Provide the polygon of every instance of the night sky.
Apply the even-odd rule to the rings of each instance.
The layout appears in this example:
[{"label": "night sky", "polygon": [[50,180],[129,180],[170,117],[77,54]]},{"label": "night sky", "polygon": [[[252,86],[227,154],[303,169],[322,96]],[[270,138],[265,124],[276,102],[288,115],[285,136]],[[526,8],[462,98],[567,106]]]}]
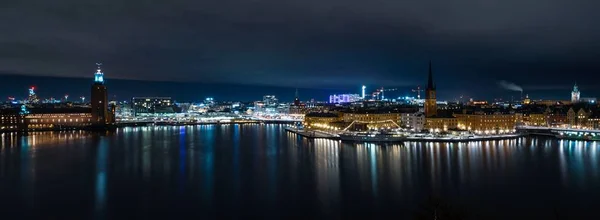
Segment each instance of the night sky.
[{"label": "night sky", "polygon": [[503,80],[520,86],[534,98],[568,99],[570,89],[576,81],[581,86],[583,97],[600,97],[600,13],[598,0],[478,0],[433,0],[411,1],[389,0],[313,0],[291,1],[284,0],[154,1],[132,0],[89,1],[83,0],[9,0],[2,3],[0,16],[0,95],[24,97],[28,85],[35,84],[41,96],[58,96],[69,92],[73,96],[88,95],[96,62],[103,62],[110,95],[124,100],[132,96],[158,95],[190,100],[212,96],[219,100],[255,100],[269,92],[291,101],[295,88],[300,88],[302,100],[313,98],[326,101],[328,93],[347,92],[358,93],[361,84],[401,89],[396,95],[410,95],[410,88],[426,83],[427,63],[432,59],[439,98],[451,99],[461,94],[478,99],[509,98],[520,94],[502,89],[498,82]]}]

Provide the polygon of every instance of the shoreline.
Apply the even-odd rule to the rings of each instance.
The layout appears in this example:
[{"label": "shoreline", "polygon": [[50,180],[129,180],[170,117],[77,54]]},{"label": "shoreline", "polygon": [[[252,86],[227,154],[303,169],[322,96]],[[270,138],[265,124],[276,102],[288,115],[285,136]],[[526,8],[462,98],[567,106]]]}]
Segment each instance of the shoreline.
[{"label": "shoreline", "polygon": [[355,142],[383,143],[406,142],[467,142],[474,141],[497,140],[501,140],[518,138],[528,136],[527,134],[514,134],[498,136],[481,136],[469,138],[447,138],[425,137],[396,137],[392,140],[376,139],[359,139],[359,137],[356,139],[344,139],[338,136],[334,136],[323,132],[311,131],[300,131],[293,128],[285,128],[286,132],[294,133],[305,138],[312,139],[323,139],[338,140],[344,142]]},{"label": "shoreline", "polygon": [[[391,143],[398,142],[465,142],[476,141],[499,140],[505,140],[531,136],[537,136],[552,137],[561,140],[590,141],[600,141],[600,140],[572,137],[574,136],[563,136],[525,132],[507,135],[497,136],[481,136],[462,138],[419,137],[393,137],[379,140],[375,138],[371,139],[367,138],[360,139],[358,135],[356,139],[350,138],[344,139],[337,135],[328,133],[321,131],[303,131],[290,127],[284,127],[285,132],[289,132],[308,139],[326,139],[347,142]],[[233,121],[231,122],[195,122],[191,123],[145,122],[120,123],[101,127],[60,127],[37,129],[17,130],[19,129],[4,130],[0,130],[0,134],[5,133],[11,133],[26,134],[32,132],[61,131],[75,131],[102,132],[113,131],[119,128],[136,127],[169,126],[207,125],[233,125],[256,124],[279,124],[283,125],[297,123],[293,121]]]},{"label": "shoreline", "polygon": [[192,122],[188,123],[186,122],[180,123],[158,122],[135,122],[119,123],[111,125],[103,126],[98,127],[98,126],[73,127],[61,126],[63,127],[41,128],[17,129],[10,129],[0,130],[0,134],[3,133],[14,133],[12,132],[21,133],[35,132],[54,131],[83,131],[100,132],[116,130],[117,128],[136,127],[163,126],[177,126],[200,125],[215,125],[254,124],[292,124],[296,122],[292,121],[232,121],[230,122]]}]

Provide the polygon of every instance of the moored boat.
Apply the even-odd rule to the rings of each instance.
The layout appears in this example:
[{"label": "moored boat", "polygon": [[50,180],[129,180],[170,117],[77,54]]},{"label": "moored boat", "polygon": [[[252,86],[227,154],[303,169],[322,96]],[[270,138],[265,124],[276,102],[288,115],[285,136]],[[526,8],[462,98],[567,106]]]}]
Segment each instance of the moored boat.
[{"label": "moored boat", "polygon": [[395,142],[402,141],[406,140],[406,136],[401,135],[397,134],[388,134],[374,133],[376,134],[370,133],[344,133],[339,135],[339,136],[342,141],[357,142]]}]

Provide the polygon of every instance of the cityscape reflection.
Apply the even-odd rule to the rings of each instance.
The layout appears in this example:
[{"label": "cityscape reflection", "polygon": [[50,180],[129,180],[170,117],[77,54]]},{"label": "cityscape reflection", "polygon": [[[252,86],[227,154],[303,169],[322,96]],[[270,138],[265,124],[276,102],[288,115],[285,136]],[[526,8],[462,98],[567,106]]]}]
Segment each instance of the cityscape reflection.
[{"label": "cityscape reflection", "polygon": [[[100,217],[131,207],[125,211],[136,215],[152,216],[142,211],[169,203],[183,215],[190,206],[214,216],[245,216],[284,217],[293,212],[295,216],[316,217],[345,217],[391,213],[409,217],[424,199],[433,194],[465,206],[474,212],[511,218],[523,211],[530,217],[548,217],[548,207],[562,207],[564,213],[585,213],[600,193],[599,147],[597,142],[574,141],[540,138],[530,138],[450,143],[426,142],[409,142],[394,144],[350,143],[325,139],[306,139],[284,131],[282,125],[225,125],[165,126],[122,128],[114,132],[101,134],[81,131],[37,132],[24,135],[12,133],[2,133],[0,158],[0,199],[24,210],[39,210],[42,204],[57,210],[76,208],[81,214],[92,213]],[[211,210],[227,210],[223,215]],[[566,198],[572,199],[570,204],[563,204]],[[518,201],[512,200],[517,194],[521,197]],[[50,198],[61,195],[60,201]]]}]

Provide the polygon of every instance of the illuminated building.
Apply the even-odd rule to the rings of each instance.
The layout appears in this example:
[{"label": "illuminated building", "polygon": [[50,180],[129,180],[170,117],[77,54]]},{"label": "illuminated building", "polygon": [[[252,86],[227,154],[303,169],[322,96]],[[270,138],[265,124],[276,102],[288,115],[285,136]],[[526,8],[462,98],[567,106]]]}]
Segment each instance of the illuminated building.
[{"label": "illuminated building", "polygon": [[427,118],[426,116],[425,121],[425,129],[429,130],[431,132],[438,132],[447,131],[450,129],[454,129],[458,128],[458,122],[456,118],[452,117],[431,117]]},{"label": "illuminated building", "polygon": [[576,83],[573,88],[573,91],[571,93],[571,101],[572,103],[576,103],[580,101],[580,92]]},{"label": "illuminated building", "polygon": [[595,114],[593,114],[588,118],[587,123],[587,128],[590,129],[599,130],[600,128],[600,113],[599,115],[597,111]]},{"label": "illuminated building", "polygon": [[569,109],[567,113],[567,119],[568,125],[572,128],[580,128],[582,129],[586,127],[587,123],[588,117],[591,116],[591,111],[586,110],[582,107],[576,107],[574,106]]},{"label": "illuminated building", "polygon": [[98,69],[94,75],[94,82],[91,88],[91,105],[92,123],[95,125],[99,125],[103,126],[109,124],[112,119],[109,116],[107,92],[106,86],[104,84],[104,75],[100,68],[102,64],[97,62]]},{"label": "illuminated building", "polygon": [[121,117],[129,117],[133,116],[133,109],[130,103],[126,102],[119,102],[115,104],[115,115],[117,115]]},{"label": "illuminated building", "polygon": [[273,95],[267,95],[263,96],[263,103],[267,106],[276,105],[278,103],[278,99]]},{"label": "illuminated building", "polygon": [[46,130],[77,129],[85,128],[92,125],[92,116],[90,108],[34,108],[26,109],[24,105],[19,109],[6,109],[0,110],[0,130],[21,131]]},{"label": "illuminated building", "polygon": [[426,97],[424,105],[425,116],[428,117],[433,117],[437,115],[436,91],[436,90],[435,86],[433,82],[432,69],[432,65],[430,60],[429,66],[428,83],[428,85],[426,89]]},{"label": "illuminated building", "polygon": [[131,103],[131,107],[133,111],[134,116],[152,116],[158,114],[166,114],[175,113],[173,107],[173,103],[170,97],[133,97]]},{"label": "illuminated building", "polygon": [[516,118],[515,114],[506,113],[498,112],[487,113],[487,112],[480,111],[472,114],[453,114],[457,119],[459,129],[466,130],[474,132],[478,134],[491,134],[512,133],[516,127]]},{"label": "illuminated building", "polygon": [[402,115],[407,113],[411,114],[419,111],[413,106],[394,106],[392,107],[381,107],[367,108],[349,109],[341,110],[345,112],[340,112],[343,122],[349,125],[351,125],[348,130],[382,129],[401,128]]},{"label": "illuminated building", "polygon": [[21,113],[20,115],[17,109],[0,109],[0,130],[17,130],[22,123],[23,122]]},{"label": "illuminated building", "polygon": [[94,125],[92,120],[93,116],[90,111],[92,109],[86,108],[78,108],[54,109],[50,108],[48,109],[30,109],[30,113],[24,116],[24,124],[28,130],[34,130],[39,129],[43,130],[48,129],[69,129],[82,128]]},{"label": "illuminated building", "polygon": [[531,100],[528,95],[527,93],[523,101],[523,104],[527,105],[531,104]]},{"label": "illuminated building", "polygon": [[390,120],[397,122],[400,121],[401,117],[401,113],[387,113],[383,112],[385,113],[343,113],[342,117],[343,121],[348,122],[358,121],[371,122]]},{"label": "illuminated building", "polygon": [[333,128],[333,130],[338,129],[338,130],[343,128],[345,126],[339,126],[341,125],[335,126],[335,125],[342,121],[342,119],[339,114],[333,113],[318,113],[314,112],[316,113],[307,113],[304,118],[304,127],[308,129],[326,129]]},{"label": "illuminated building", "polygon": [[531,113],[529,114],[524,114],[522,120],[524,125],[529,126],[546,126],[548,125],[549,117],[546,113]]},{"label": "illuminated building", "polygon": [[39,99],[35,92],[35,87],[31,86],[33,87],[29,88],[28,99],[27,98],[28,103],[32,104],[36,104],[39,103],[40,100]]},{"label": "illuminated building", "polygon": [[361,100],[361,98],[359,94],[335,94],[329,96],[329,103],[348,103],[357,102]]},{"label": "illuminated building", "polygon": [[80,129],[91,127],[95,127],[99,125],[105,126],[114,122],[114,114],[115,108],[108,109],[106,89],[104,85],[104,76],[100,69],[100,63],[94,77],[94,82],[91,88],[91,108],[72,107],[71,105],[66,105],[69,107],[51,108],[28,108],[24,105],[21,105],[20,108],[4,109],[0,111],[0,130],[23,131],[48,130]]},{"label": "illuminated building", "polygon": [[413,113],[417,110],[413,108],[404,108],[402,109],[360,109],[347,112],[326,113],[316,112],[306,113],[304,120],[305,126],[310,126],[314,128],[320,128],[312,125],[316,123],[322,126],[328,126],[333,128],[353,130],[384,129],[399,128],[402,115],[409,112]]},{"label": "illuminated building", "polygon": [[405,113],[401,115],[401,125],[406,128],[408,128],[415,132],[419,132],[425,129],[425,117],[423,113],[421,112],[417,112],[415,113]]}]

